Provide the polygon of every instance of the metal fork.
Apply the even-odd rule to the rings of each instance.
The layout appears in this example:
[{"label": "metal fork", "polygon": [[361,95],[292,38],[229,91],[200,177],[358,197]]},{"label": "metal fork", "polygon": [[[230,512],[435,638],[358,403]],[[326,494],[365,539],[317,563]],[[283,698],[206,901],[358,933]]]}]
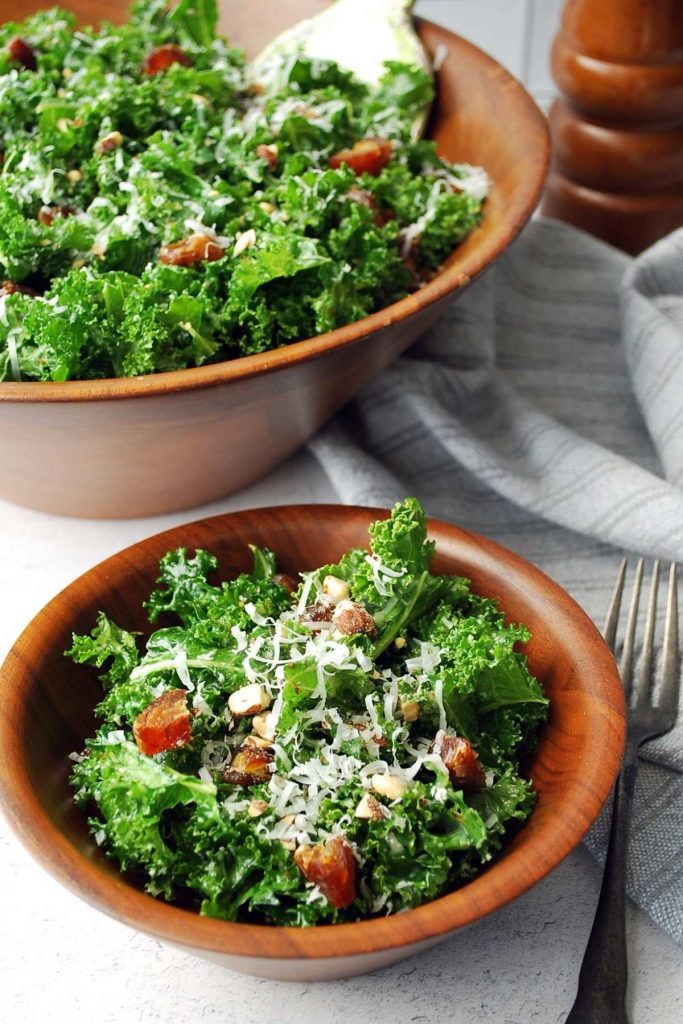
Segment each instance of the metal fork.
[{"label": "metal fork", "polygon": [[[629,708],[625,754],[615,787],[609,842],[597,911],[580,971],[577,997],[565,1024],[630,1024],[626,1007],[627,961],[625,918],[626,859],[631,808],[638,763],[638,749],[644,741],[667,733],[675,725],[678,700],[679,667],[677,588],[677,572],[675,563],[670,568],[662,654],[662,675],[657,705],[653,702],[656,608],[660,566],[657,560],[653,565],[646,621],[638,677],[634,685],[635,640],[644,565],[643,558],[637,564],[620,665],[620,672]],[[627,565],[625,558],[620,568],[604,628],[604,638],[614,653]]]}]

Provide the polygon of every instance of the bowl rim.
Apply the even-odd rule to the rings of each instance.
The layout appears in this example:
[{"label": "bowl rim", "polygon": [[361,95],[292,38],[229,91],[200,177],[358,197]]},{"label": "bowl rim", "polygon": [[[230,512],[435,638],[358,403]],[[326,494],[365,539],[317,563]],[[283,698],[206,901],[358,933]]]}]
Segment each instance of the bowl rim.
[{"label": "bowl rim", "polygon": [[[283,367],[302,364],[336,350],[359,342],[437,303],[453,292],[467,285],[492,264],[517,236],[531,216],[541,195],[547,175],[551,151],[549,128],[545,116],[521,83],[486,52],[462,37],[425,19],[415,18],[419,29],[434,33],[448,46],[462,52],[480,65],[482,70],[494,73],[501,89],[505,89],[526,112],[527,130],[534,140],[530,152],[537,157],[531,164],[532,170],[516,190],[514,203],[506,210],[499,231],[482,246],[478,246],[455,266],[446,265],[421,289],[359,320],[314,337],[301,340],[266,352],[234,358],[202,366],[155,373],[137,377],[57,382],[0,382],[0,402],[28,403],[35,402],[52,403],[131,399],[198,390],[270,373]],[[477,227],[468,238],[476,237]],[[449,259],[459,252],[457,246]]]},{"label": "bowl rim", "polygon": [[50,633],[62,627],[66,609],[70,618],[88,599],[89,581],[94,580],[98,589],[116,590],[119,571],[129,571],[144,547],[163,549],[181,545],[184,531],[197,528],[217,537],[230,537],[231,525],[257,515],[270,521],[266,528],[315,513],[316,517],[360,527],[389,514],[387,509],[356,506],[302,504],[245,510],[201,519],[154,534],[98,563],[57,594],[32,620],[14,644],[0,670],[0,803],[10,824],[32,856],[62,884],[99,909],[134,928],[189,949],[254,959],[311,960],[356,956],[437,940],[478,920],[515,899],[555,868],[575,847],[596,818],[611,789],[620,764],[625,735],[625,710],[623,692],[615,660],[594,624],[574,600],[535,565],[490,539],[436,519],[428,519],[429,533],[440,552],[453,562],[463,558],[465,571],[475,563],[481,572],[500,572],[501,563],[532,606],[540,598],[551,636],[562,630],[578,631],[581,641],[575,658],[584,658],[590,649],[591,673],[590,703],[596,713],[583,716],[587,755],[580,766],[591,785],[576,776],[531,846],[512,844],[486,870],[457,890],[399,915],[351,923],[303,928],[224,922],[154,899],[119,875],[112,875],[74,846],[52,820],[35,793],[28,768],[31,753],[23,750],[11,761],[12,736],[21,735],[24,703],[17,698],[21,689],[30,693],[32,672],[22,651],[50,652]]}]

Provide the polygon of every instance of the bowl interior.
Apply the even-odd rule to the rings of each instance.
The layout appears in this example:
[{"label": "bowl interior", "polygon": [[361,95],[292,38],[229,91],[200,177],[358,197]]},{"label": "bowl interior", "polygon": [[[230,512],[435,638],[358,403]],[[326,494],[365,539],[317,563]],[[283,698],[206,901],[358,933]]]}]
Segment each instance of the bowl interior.
[{"label": "bowl interior", "polygon": [[468,924],[508,902],[544,876],[576,845],[596,816],[614,781],[623,746],[624,712],[621,686],[613,658],[592,623],[566,593],[526,561],[488,540],[436,521],[430,523],[430,534],[437,543],[434,569],[469,576],[475,591],[497,598],[509,619],[526,622],[533,634],[527,650],[531,669],[542,681],[551,700],[551,714],[528,769],[539,797],[531,818],[487,870],[458,891],[399,916],[346,925],[299,929],[219,922],[157,901],[132,886],[100,852],[73,806],[67,780],[70,751],[80,750],[93,725],[92,709],[101,694],[93,671],[64,659],[72,631],[87,632],[100,608],[126,628],[150,630],[140,605],[151,589],[161,555],[174,546],[205,547],[217,554],[224,578],[250,568],[249,542],[275,549],[282,571],[293,573],[330,562],[351,546],[367,546],[367,524],[385,513],[380,510],[334,506],[290,506],[220,516],[170,530],[131,547],[93,568],[56,597],[32,622],[14,646],[0,672],[0,792],[10,822],[33,855],[66,886],[101,909],[135,927],[194,948],[256,957],[317,958],[372,952],[436,937]]}]

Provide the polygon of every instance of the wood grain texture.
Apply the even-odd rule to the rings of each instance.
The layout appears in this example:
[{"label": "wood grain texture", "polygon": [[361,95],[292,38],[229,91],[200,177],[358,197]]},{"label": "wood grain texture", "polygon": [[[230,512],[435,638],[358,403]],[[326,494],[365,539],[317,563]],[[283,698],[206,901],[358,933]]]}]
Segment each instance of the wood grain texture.
[{"label": "wood grain texture", "polygon": [[634,255],[683,223],[683,9],[679,0],[605,0],[598,7],[589,0],[566,0],[561,29],[552,48],[553,74],[563,96],[551,106],[550,123],[554,148],[553,163],[542,208],[545,214],[569,221]]},{"label": "wood grain texture", "polygon": [[[199,368],[124,380],[0,385],[0,496],[50,512],[86,517],[127,517],[157,514],[210,501],[250,484],[292,453],[356,393],[362,384],[402,352],[477,275],[487,268],[517,235],[535,207],[546,177],[549,148],[546,122],[522,87],[490,58],[469,43],[436,26],[421,21],[418,29],[430,53],[443,43],[449,52],[437,75],[438,98],[429,129],[444,156],[484,166],[493,180],[483,223],[454,253],[440,273],[423,289],[380,312],[327,334],[266,353]],[[257,4],[223,3],[223,25],[228,30],[232,18],[244,43],[250,30],[262,32],[267,19],[255,17]],[[85,19],[122,16],[124,3],[68,2],[64,5],[81,11]],[[273,5],[279,16],[301,14],[302,3]],[[21,1],[11,13],[18,17],[39,5]]]},{"label": "wood grain texture", "polygon": [[[621,685],[613,658],[593,625],[571,598],[535,567],[491,541],[439,522],[430,521],[430,536],[437,542],[434,570],[469,576],[476,592],[497,598],[509,619],[527,623],[534,637],[528,646],[530,668],[541,680],[551,700],[551,713],[529,768],[539,798],[531,817],[502,854],[483,874],[456,892],[405,914],[361,923],[301,929],[225,923],[201,917],[149,897],[122,878],[89,836],[83,818],[73,807],[67,781],[69,751],[80,748],[93,726],[92,710],[100,695],[94,672],[62,657],[73,631],[88,631],[100,608],[126,628],[150,631],[140,608],[156,577],[159,557],[171,547],[206,547],[218,556],[224,578],[250,567],[249,542],[274,548],[282,569],[291,574],[336,560],[347,547],[367,545],[367,525],[385,511],[361,508],[315,505],[260,509],[207,519],[162,533],[122,551],[82,576],[47,605],[16,642],[0,672],[0,794],[7,817],[28,849],[57,879],[86,901],[136,928],[213,958],[229,953],[242,958],[243,969],[261,973],[263,959],[296,960],[299,978],[320,976],[313,961],[355,956],[355,973],[371,968],[363,956],[387,951],[387,960],[408,954],[412,944],[437,940],[506,904],[544,876],[568,854],[591,825],[610,790],[621,757],[624,735],[624,709]],[[310,973],[298,961],[311,961]]]}]

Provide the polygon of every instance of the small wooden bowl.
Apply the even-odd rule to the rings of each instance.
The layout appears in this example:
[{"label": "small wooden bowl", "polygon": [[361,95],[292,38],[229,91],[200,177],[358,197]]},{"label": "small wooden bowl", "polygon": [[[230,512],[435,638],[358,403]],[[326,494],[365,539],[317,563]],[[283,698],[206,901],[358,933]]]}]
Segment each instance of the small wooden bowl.
[{"label": "small wooden bowl", "polygon": [[[547,173],[549,142],[545,119],[521,85],[493,60],[471,44],[441,28],[421,20],[418,29],[430,54],[444,46],[448,54],[437,75],[437,99],[429,131],[445,157],[485,167],[493,182],[482,225],[459,246],[436,277],[420,291],[368,317],[327,334],[269,352],[202,367],[136,378],[57,383],[0,383],[0,497],[52,513],[101,518],[152,515],[200,505],[249,485],[288,457],[357,393],[361,386],[412,343],[462,290],[503,252],[523,227],[537,204]],[[123,2],[66,1],[85,20],[121,15]],[[246,43],[259,24],[241,15],[240,42]],[[17,17],[38,5],[31,0],[21,0]],[[225,17],[238,7],[230,3]]]},{"label": "small wooden bowl", "polygon": [[41,611],[16,642],[0,672],[0,795],[8,820],[30,852],[62,883],[91,904],[122,921],[195,954],[243,972],[276,979],[319,980],[349,976],[377,969],[424,949],[511,901],[547,874],[575,847],[596,817],[613,784],[623,748],[625,722],[622,689],[614,660],[592,623],[572,599],[537,568],[491,541],[437,521],[430,521],[430,535],[436,542],[435,571],[469,576],[476,592],[497,598],[509,619],[528,624],[533,637],[527,648],[531,669],[542,682],[551,701],[550,719],[542,731],[529,771],[539,797],[529,820],[495,861],[471,882],[451,894],[404,914],[359,923],[309,928],[287,928],[227,923],[202,917],[150,897],[126,880],[96,846],[80,813],[74,807],[68,781],[70,751],[79,750],[94,727],[92,709],[102,695],[93,669],[74,665],[62,655],[74,632],[89,632],[100,609],[125,628],[150,631],[141,607],[156,578],[159,558],[168,550],[179,546],[207,548],[217,555],[225,578],[249,568],[248,542],[268,546],[277,552],[281,569],[291,574],[336,560],[350,546],[367,546],[367,525],[386,512],[362,508],[312,505],[261,509],[206,519],[153,536],[104,561],[70,585]]}]

